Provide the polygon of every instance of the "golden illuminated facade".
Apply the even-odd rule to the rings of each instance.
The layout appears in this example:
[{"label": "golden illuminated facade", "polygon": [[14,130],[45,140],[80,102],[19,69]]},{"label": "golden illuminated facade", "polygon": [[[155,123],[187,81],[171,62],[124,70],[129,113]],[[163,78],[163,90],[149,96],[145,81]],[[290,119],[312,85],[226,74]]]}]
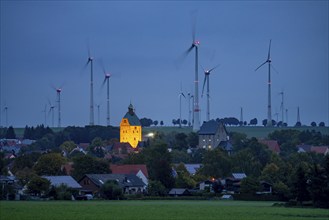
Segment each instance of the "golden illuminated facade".
[{"label": "golden illuminated facade", "polygon": [[139,142],[142,141],[142,131],[141,124],[137,116],[134,112],[134,110],[132,104],[130,104],[128,108],[128,111],[123,118],[120,124],[120,142],[123,143],[129,143],[133,148],[137,147]]}]

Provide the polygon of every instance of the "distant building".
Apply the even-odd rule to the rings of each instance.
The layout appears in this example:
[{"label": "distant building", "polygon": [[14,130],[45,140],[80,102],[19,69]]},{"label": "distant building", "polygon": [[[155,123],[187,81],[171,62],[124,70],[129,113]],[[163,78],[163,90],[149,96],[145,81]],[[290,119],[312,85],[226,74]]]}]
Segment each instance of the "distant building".
[{"label": "distant building", "polygon": [[90,192],[95,195],[99,195],[101,187],[108,181],[112,181],[116,182],[121,189],[124,194],[134,194],[143,193],[144,191],[145,185],[141,179],[135,175],[133,174],[86,174],[79,182],[85,192]]},{"label": "distant building", "polygon": [[111,164],[110,167],[112,174],[133,174],[140,178],[147,187],[148,184],[148,172],[147,168],[145,164],[127,164],[121,165]]},{"label": "distant building", "polygon": [[259,140],[260,143],[266,145],[268,148],[269,149],[273,152],[277,154],[281,153],[280,152],[280,147],[278,143],[278,141],[274,140]]},{"label": "distant building", "polygon": [[141,124],[138,117],[137,116],[134,112],[134,109],[132,104],[130,104],[128,108],[128,112],[125,115],[121,121],[120,126],[120,142],[123,143],[129,143],[133,148],[137,148],[139,142],[142,141],[142,131]]},{"label": "distant building", "polygon": [[226,150],[229,151],[233,150],[231,144],[227,141],[229,140],[228,135],[228,133],[223,123],[215,121],[216,120],[210,120],[210,121],[203,123],[198,133],[199,139],[199,146],[200,148],[209,149],[213,149],[218,147],[222,147]]}]

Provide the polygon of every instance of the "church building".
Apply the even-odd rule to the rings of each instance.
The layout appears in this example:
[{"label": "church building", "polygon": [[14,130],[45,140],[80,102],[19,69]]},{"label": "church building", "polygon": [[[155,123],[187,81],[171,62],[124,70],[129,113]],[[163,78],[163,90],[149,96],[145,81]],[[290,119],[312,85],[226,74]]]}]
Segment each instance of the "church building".
[{"label": "church building", "polygon": [[142,131],[141,124],[138,117],[137,116],[134,111],[133,105],[131,103],[128,108],[128,111],[122,119],[120,125],[120,143],[129,143],[133,148],[137,147],[139,142],[142,141]]}]

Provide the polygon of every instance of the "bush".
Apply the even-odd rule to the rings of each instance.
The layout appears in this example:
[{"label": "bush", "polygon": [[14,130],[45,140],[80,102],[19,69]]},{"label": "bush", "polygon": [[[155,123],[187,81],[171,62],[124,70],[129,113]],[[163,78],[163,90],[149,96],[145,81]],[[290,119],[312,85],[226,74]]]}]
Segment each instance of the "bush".
[{"label": "bush", "polygon": [[122,189],[118,186],[117,182],[113,181],[109,180],[111,181],[107,181],[101,188],[100,193],[102,198],[112,200],[121,199],[123,198],[123,194]]}]

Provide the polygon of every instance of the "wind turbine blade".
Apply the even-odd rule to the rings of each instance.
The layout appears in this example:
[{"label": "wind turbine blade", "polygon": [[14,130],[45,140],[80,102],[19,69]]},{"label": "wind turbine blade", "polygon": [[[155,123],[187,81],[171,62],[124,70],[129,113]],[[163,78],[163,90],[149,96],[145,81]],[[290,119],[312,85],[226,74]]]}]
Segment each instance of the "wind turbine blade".
[{"label": "wind turbine blade", "polygon": [[195,42],[196,30],[197,13],[197,10],[195,10],[191,12],[191,16],[192,28],[192,37],[193,43]]},{"label": "wind turbine blade", "polygon": [[185,98],[186,98],[184,94],[185,93],[181,93],[181,95]]},{"label": "wind turbine blade", "polygon": [[271,68],[278,74],[279,72],[275,69],[277,68],[274,68],[273,64],[271,64]]},{"label": "wind turbine blade", "polygon": [[214,70],[215,69],[221,65],[219,64],[217,65],[208,71],[210,72]]},{"label": "wind turbine blade", "polygon": [[270,56],[271,44],[271,40],[270,40],[268,54],[268,58],[266,59],[270,60]]},{"label": "wind turbine blade", "polygon": [[206,71],[202,65],[200,64],[201,67],[205,74]]},{"label": "wind turbine blade", "polygon": [[202,94],[201,97],[203,97],[204,89],[207,77],[206,79],[206,75],[205,74],[204,81],[202,90]]},{"label": "wind turbine blade", "polygon": [[255,69],[256,72],[261,66],[262,66],[268,62],[269,61],[265,61],[265,62],[260,65],[260,66]]},{"label": "wind turbine blade", "polygon": [[185,57],[191,52],[194,47],[194,45],[191,45],[189,49],[185,52]]}]

